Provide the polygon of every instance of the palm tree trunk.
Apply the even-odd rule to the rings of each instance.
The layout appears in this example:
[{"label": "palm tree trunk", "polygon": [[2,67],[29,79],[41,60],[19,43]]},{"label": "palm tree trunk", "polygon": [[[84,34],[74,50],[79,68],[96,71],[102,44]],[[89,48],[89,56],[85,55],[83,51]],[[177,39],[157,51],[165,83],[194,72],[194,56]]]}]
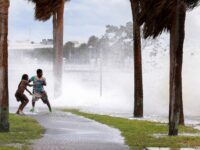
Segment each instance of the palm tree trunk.
[{"label": "palm tree trunk", "polygon": [[8,132],[9,130],[9,106],[8,89],[8,47],[7,43],[8,29],[8,16],[9,0],[0,0],[0,132]]},{"label": "palm tree trunk", "polygon": [[[180,96],[181,94],[180,103],[180,114],[179,121],[179,125],[184,125],[185,124],[184,117],[184,113],[183,102],[182,95],[182,91],[181,89],[181,93]],[[171,64],[170,62],[170,77],[173,71],[173,69],[171,68],[173,68],[171,63],[174,61],[170,60]],[[169,110],[169,120],[171,116],[171,106],[170,108],[171,104],[171,100],[170,99]],[[173,53],[172,55],[173,50],[174,49],[170,48],[170,59],[172,59],[172,57]],[[172,43],[171,40],[173,39],[172,36],[171,38],[172,34],[170,34],[170,45],[172,46],[173,41]],[[171,98],[172,88],[171,90],[172,86],[170,86],[170,96]],[[179,82],[181,82],[180,85],[182,90],[182,80]],[[170,85],[172,85],[171,81],[171,77],[170,80]]]},{"label": "palm tree trunk", "polygon": [[54,12],[53,15],[53,21],[52,19],[53,23],[53,48],[54,52],[53,61],[53,68],[54,82],[54,97],[56,97],[57,93],[57,85],[56,84],[57,78],[56,65],[57,67],[56,60],[56,37],[57,23],[57,12]]},{"label": "palm tree trunk", "polygon": [[[181,95],[180,106],[180,112],[179,125],[185,125],[184,114],[183,100],[182,96],[182,92],[183,91],[181,89]],[[181,88],[182,89],[182,81],[181,82]]]},{"label": "palm tree trunk", "polygon": [[[172,76],[173,69],[172,65],[173,67],[173,34],[170,34],[170,76]],[[181,89],[181,93],[180,96],[181,94],[180,103],[180,112],[179,125],[183,125],[185,124],[184,117],[183,102],[182,95],[182,91]],[[170,93],[169,91],[170,95],[170,99],[169,110],[169,120],[171,116],[171,102],[172,90],[172,86],[170,86]],[[181,81],[180,86],[182,90],[182,80],[181,79],[180,83]],[[170,78],[170,85],[172,85],[172,81],[171,83],[172,78]]]},{"label": "palm tree trunk", "polygon": [[62,3],[60,8],[57,12],[56,23],[53,25],[57,27],[54,28],[56,34],[55,34],[54,38],[55,42],[54,41],[55,47],[55,59],[54,76],[54,83],[55,97],[57,97],[61,95],[62,80],[63,66],[63,29],[64,11],[64,0],[62,0]]},{"label": "palm tree trunk", "polygon": [[185,33],[184,28],[185,30],[185,19],[186,11],[185,4],[179,0],[177,0],[177,7],[176,16],[172,25],[172,28],[170,32],[170,95],[169,124],[169,135],[172,136],[178,135],[178,128],[181,111],[182,91],[182,72],[183,52],[183,46]]},{"label": "palm tree trunk", "polygon": [[141,47],[141,42],[140,27],[137,21],[137,16],[139,12],[139,5],[138,1],[134,0],[130,0],[131,4],[133,20],[133,35],[134,33],[133,39],[134,43],[134,47],[133,52],[134,50],[134,117],[143,117],[143,89],[142,72],[142,64]]}]

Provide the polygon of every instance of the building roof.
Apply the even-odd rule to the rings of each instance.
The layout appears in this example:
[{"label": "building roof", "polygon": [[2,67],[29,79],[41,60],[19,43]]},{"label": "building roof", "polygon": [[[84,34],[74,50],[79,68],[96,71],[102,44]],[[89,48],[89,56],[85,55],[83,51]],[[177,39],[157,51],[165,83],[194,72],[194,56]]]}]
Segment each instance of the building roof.
[{"label": "building roof", "polygon": [[28,40],[26,41],[21,41],[9,42],[8,47],[8,49],[15,50],[33,50],[37,48],[53,48],[53,45],[48,44],[48,45],[43,44],[39,43],[32,42]]}]

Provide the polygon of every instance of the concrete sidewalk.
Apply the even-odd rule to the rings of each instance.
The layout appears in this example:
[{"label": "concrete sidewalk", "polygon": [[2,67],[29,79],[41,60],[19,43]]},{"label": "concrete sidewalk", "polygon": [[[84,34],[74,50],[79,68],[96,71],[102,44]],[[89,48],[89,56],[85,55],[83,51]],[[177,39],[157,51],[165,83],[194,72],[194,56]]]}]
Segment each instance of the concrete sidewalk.
[{"label": "concrete sidewalk", "polygon": [[44,112],[40,112],[36,114],[30,114],[30,116],[36,119],[46,130],[44,137],[40,139],[33,142],[32,148],[35,150],[127,150],[130,148],[124,144],[124,139],[120,136],[120,131],[99,123],[92,120],[68,113],[57,111],[52,113]]}]

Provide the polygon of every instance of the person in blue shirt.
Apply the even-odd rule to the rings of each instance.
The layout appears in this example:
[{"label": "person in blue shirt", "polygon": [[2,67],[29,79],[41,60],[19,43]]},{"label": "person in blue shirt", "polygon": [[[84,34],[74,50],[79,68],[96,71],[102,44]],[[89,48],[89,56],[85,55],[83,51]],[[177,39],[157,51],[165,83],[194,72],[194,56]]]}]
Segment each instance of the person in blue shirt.
[{"label": "person in blue shirt", "polygon": [[35,102],[39,100],[40,98],[43,102],[43,103],[47,105],[49,109],[50,112],[52,112],[51,106],[49,101],[48,98],[46,91],[44,90],[44,86],[46,86],[47,85],[46,80],[43,76],[43,71],[41,69],[37,69],[37,76],[33,76],[29,81],[30,82],[28,83],[33,82],[33,90],[32,105],[32,109],[29,111],[34,112],[35,104]]}]

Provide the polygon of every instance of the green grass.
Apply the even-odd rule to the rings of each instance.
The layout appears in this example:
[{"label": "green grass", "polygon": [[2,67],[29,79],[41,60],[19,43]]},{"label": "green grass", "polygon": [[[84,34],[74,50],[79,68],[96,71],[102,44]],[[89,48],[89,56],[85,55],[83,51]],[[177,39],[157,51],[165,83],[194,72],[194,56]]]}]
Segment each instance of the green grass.
[{"label": "green grass", "polygon": [[[123,118],[107,116],[105,115],[92,114],[81,112],[77,110],[73,109],[65,109],[62,111],[70,112],[74,114],[82,116],[110,126],[114,128],[116,128],[120,130],[123,137],[125,137],[126,144],[127,144],[133,149],[136,147],[140,148],[145,147],[165,147],[176,148],[185,147],[183,148],[190,147],[196,147],[200,146],[200,137],[194,137],[178,136],[172,137],[166,136],[157,138],[152,135],[157,134],[167,134],[168,132],[168,125],[166,124],[159,123],[147,121],[135,120],[131,120]],[[192,128],[193,127],[180,126],[179,128],[179,132],[182,133],[200,133],[200,131]]]},{"label": "green grass", "polygon": [[11,147],[0,147],[0,150],[19,150],[17,148]]},{"label": "green grass", "polygon": [[14,144],[16,143],[24,145],[22,147],[23,150],[28,149],[28,145],[30,144],[30,140],[33,140],[41,137],[44,132],[44,130],[39,124],[37,121],[29,117],[24,116],[20,116],[12,114],[11,113],[9,117],[10,125],[10,132],[6,133],[0,133],[0,150],[15,150],[18,148],[4,146],[4,145],[9,144]]},{"label": "green grass", "polygon": [[17,148],[11,147],[0,147],[0,150],[19,150]]},{"label": "green grass", "polygon": [[29,150],[29,147],[28,146],[24,146],[20,148],[10,147],[0,147],[0,150]]}]

